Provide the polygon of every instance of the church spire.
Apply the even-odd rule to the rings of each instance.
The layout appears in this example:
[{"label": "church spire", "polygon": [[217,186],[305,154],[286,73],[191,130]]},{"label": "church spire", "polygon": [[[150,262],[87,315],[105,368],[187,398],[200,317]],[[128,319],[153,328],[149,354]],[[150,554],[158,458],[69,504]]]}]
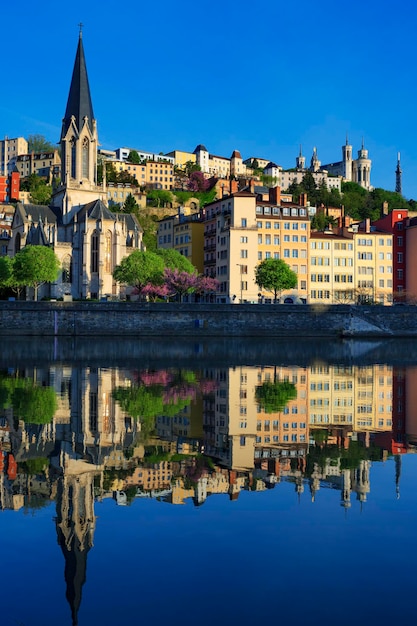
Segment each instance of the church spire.
[{"label": "church spire", "polygon": [[80,25],[79,39],[68,98],[65,115],[63,120],[62,137],[65,136],[71,123],[71,118],[74,117],[77,129],[80,131],[83,125],[83,119],[87,116],[90,131],[93,132],[92,122],[94,118],[91,95],[89,85],[85,59],[82,38],[82,30]]},{"label": "church spire", "polygon": [[402,195],[402,171],[400,161],[400,152],[398,152],[397,159],[397,165],[395,173],[396,173],[396,182],[395,191],[400,194]]}]

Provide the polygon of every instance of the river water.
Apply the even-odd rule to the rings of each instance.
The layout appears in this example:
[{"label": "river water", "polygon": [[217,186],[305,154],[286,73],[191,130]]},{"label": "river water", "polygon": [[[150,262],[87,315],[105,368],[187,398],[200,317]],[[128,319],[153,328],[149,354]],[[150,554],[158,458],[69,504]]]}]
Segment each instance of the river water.
[{"label": "river water", "polygon": [[414,623],[417,541],[417,346],[410,342],[393,342],[240,341],[89,340],[4,338],[0,360],[0,541],[3,573],[1,625],[52,625],[179,624],[247,625],[259,622],[328,625]]}]

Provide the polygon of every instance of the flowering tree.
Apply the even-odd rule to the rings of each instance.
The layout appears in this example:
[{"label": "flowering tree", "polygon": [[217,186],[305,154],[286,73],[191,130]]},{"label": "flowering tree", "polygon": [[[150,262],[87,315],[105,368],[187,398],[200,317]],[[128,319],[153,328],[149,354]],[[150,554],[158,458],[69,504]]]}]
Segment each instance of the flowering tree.
[{"label": "flowering tree", "polygon": [[165,284],[159,285],[154,285],[150,283],[140,289],[138,292],[141,295],[149,298],[150,300],[155,301],[159,299],[168,297],[169,291]]},{"label": "flowering tree", "polygon": [[202,192],[207,191],[210,185],[209,181],[205,177],[202,171],[194,171],[190,174],[187,186],[188,190],[196,192]]},{"label": "flowering tree", "polygon": [[178,295],[181,303],[183,296],[194,292],[198,284],[199,279],[197,275],[175,269],[165,268],[164,275],[164,282],[170,295]]},{"label": "flowering tree", "polygon": [[219,281],[214,278],[209,276],[199,275],[198,278],[198,282],[195,291],[200,294],[211,293],[216,292],[219,288]]}]

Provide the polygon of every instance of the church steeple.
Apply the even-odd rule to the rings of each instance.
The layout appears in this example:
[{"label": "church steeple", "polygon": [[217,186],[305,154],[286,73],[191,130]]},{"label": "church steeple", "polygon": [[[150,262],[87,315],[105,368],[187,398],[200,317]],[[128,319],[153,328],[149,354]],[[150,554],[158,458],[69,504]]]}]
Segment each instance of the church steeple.
[{"label": "church steeple", "polygon": [[64,223],[68,217],[67,199],[73,206],[76,204],[80,205],[102,196],[103,189],[97,187],[97,153],[98,141],[97,124],[94,116],[83,45],[82,34],[80,29],[79,38],[66,109],[62,124],[60,143],[61,147],[61,187],[53,199],[53,205],[63,207]]},{"label": "church steeple", "polygon": [[68,98],[65,115],[63,121],[62,133],[61,138],[65,136],[71,123],[73,117],[77,128],[80,131],[83,125],[84,118],[87,117],[91,134],[93,131],[93,124],[94,115],[86,65],[82,37],[82,32],[80,29],[78,44]]}]

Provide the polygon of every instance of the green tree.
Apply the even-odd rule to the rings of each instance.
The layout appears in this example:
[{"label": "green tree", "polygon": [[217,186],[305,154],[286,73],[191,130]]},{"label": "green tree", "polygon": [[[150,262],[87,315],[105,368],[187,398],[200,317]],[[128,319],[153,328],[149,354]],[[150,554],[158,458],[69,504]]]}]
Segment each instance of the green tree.
[{"label": "green tree", "polygon": [[30,198],[33,204],[40,205],[49,205],[51,199],[52,191],[52,186],[47,184],[45,180],[41,177],[36,174],[32,174],[24,180],[21,185],[22,191],[30,191]]},{"label": "green tree", "polygon": [[162,284],[163,280],[164,262],[161,256],[152,252],[146,252],[139,250],[135,250],[128,256],[123,258],[120,264],[114,269],[113,274],[114,279],[119,283],[135,287],[140,291],[148,284],[153,284],[155,285]]},{"label": "green tree", "polygon": [[27,138],[28,146],[28,151],[36,153],[47,152],[53,152],[57,148],[53,144],[46,140],[44,136],[40,134],[32,134]]},{"label": "green tree", "polygon": [[132,150],[129,152],[128,159],[126,159],[130,162],[135,164],[139,164],[140,162],[140,157],[137,151],[136,150]]},{"label": "green tree", "polygon": [[5,257],[0,257],[0,288],[4,288],[9,287],[13,276],[13,259],[7,256],[3,256]]},{"label": "green tree", "polygon": [[147,205],[155,207],[163,207],[167,205],[167,204],[171,204],[173,200],[173,196],[171,192],[167,190],[153,189],[147,193]]},{"label": "green tree", "polygon": [[342,202],[345,208],[345,213],[355,219],[364,219],[360,216],[364,215],[366,201],[368,194],[367,190],[356,183],[350,182],[346,182],[341,184],[342,198]]},{"label": "green tree", "polygon": [[11,403],[14,415],[28,423],[35,424],[45,424],[51,422],[57,409],[57,399],[54,389],[50,387],[42,387],[35,385],[30,379],[25,379],[21,385],[16,386],[11,396]]},{"label": "green tree", "polygon": [[323,211],[318,211],[313,217],[311,221],[311,226],[312,230],[316,230],[317,231],[322,232],[326,230],[330,227],[335,226],[337,222],[333,217],[328,215]]},{"label": "green tree", "polygon": [[28,245],[18,252],[14,258],[13,273],[13,280],[16,284],[34,288],[35,298],[37,301],[39,288],[42,284],[55,282],[59,273],[60,264],[58,259],[52,248],[45,246],[36,246]]},{"label": "green tree", "polygon": [[295,385],[287,381],[266,381],[261,385],[256,387],[255,393],[255,397],[261,408],[268,414],[282,411],[289,402],[297,397],[297,390]]},{"label": "green tree", "polygon": [[163,259],[164,266],[170,269],[174,270],[178,270],[182,272],[186,272],[192,274],[196,274],[197,270],[193,264],[188,260],[188,258],[180,254],[177,250],[171,249],[161,249],[156,250],[156,254]]},{"label": "green tree", "polygon": [[277,294],[283,290],[294,288],[297,284],[297,275],[283,260],[270,258],[263,261],[255,268],[255,282],[260,288],[273,293],[274,295],[274,303],[277,299]]},{"label": "green tree", "polygon": [[136,201],[132,194],[128,194],[124,203],[123,207],[123,211],[126,213],[135,213],[139,210],[139,206]]}]

